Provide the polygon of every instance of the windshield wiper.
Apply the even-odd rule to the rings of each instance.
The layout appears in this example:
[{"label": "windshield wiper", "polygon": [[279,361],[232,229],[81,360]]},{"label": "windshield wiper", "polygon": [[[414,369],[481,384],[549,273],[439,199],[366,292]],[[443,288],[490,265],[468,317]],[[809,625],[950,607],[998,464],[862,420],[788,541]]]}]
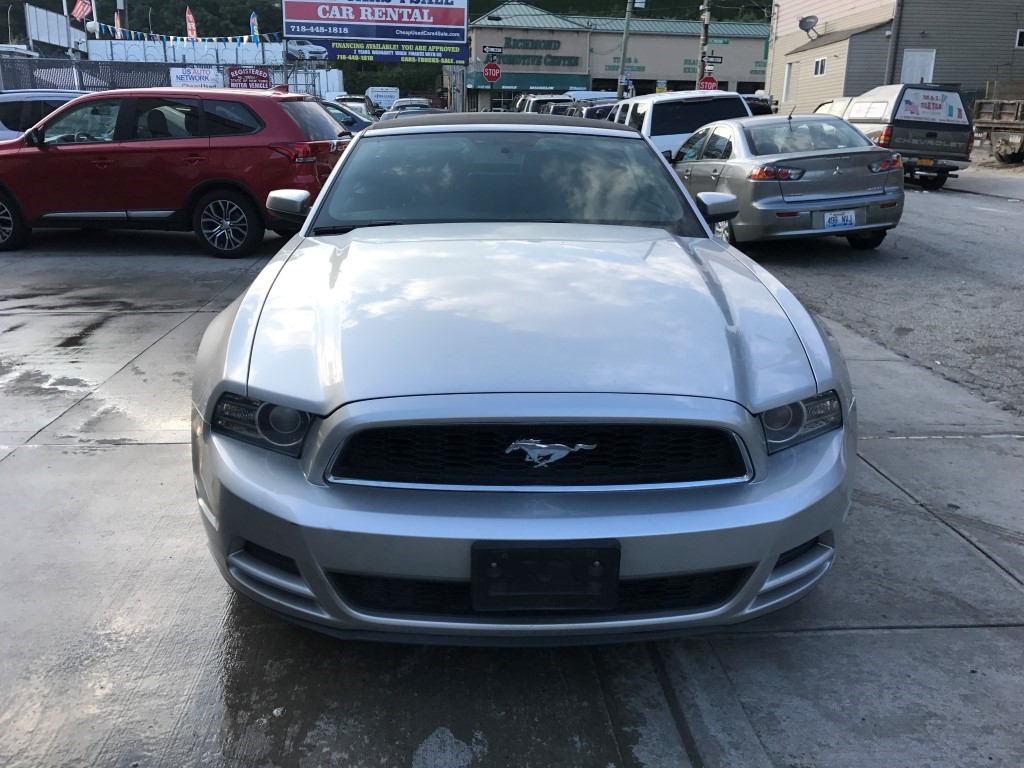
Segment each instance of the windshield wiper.
[{"label": "windshield wiper", "polygon": [[320,227],[314,228],[311,232],[311,236],[332,235],[346,234],[356,229],[385,226],[403,225],[407,222],[392,220],[369,220],[371,221],[355,222],[343,225],[337,225]]}]

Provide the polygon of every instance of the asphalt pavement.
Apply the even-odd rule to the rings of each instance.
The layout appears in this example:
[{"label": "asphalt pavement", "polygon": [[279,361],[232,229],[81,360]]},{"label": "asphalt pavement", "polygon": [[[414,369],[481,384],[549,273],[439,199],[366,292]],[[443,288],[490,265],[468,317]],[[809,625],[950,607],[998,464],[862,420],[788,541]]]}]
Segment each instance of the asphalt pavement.
[{"label": "asphalt pavement", "polygon": [[1024,163],[1012,164],[1004,164],[997,161],[991,151],[990,146],[986,144],[972,151],[972,164],[966,169],[958,173],[957,178],[947,180],[946,189],[986,196],[1001,197],[1017,201],[1024,200]]},{"label": "asphalt pavement", "polygon": [[[795,606],[733,630],[658,642],[561,649],[472,649],[342,642],[291,626],[238,598],[225,586],[206,550],[195,503],[188,446],[190,380],[195,350],[207,322],[245,287],[280,242],[269,239],[260,257],[235,263],[198,256],[189,236],[147,233],[142,256],[137,234],[43,234],[29,251],[0,255],[0,558],[0,763],[9,768],[65,766],[328,766],[670,768],[693,766],[800,768],[1022,766],[1024,754],[1024,420],[838,324],[831,325],[850,364],[861,415],[856,494],[836,564],[820,588]],[[949,185],[985,182],[981,167]]]}]

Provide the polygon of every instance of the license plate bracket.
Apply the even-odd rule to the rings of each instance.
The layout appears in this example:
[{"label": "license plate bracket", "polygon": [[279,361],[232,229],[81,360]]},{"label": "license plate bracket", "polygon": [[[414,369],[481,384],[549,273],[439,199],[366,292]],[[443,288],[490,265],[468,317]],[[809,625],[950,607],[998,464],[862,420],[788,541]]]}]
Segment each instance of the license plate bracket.
[{"label": "license plate bracket", "polygon": [[855,210],[849,209],[850,210],[828,211],[824,213],[824,228],[829,229],[849,227],[856,225],[856,217]]},{"label": "license plate bracket", "polygon": [[475,542],[471,549],[472,599],[473,609],[480,611],[562,611],[611,609],[617,604],[620,546],[615,540],[589,540],[585,542]]}]

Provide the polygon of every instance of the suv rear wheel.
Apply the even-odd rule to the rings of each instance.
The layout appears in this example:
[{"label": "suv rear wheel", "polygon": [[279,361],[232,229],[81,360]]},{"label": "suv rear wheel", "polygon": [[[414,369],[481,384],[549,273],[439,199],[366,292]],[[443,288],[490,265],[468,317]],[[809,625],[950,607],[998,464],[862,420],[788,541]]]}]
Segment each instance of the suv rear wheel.
[{"label": "suv rear wheel", "polygon": [[265,228],[259,213],[245,195],[229,189],[220,189],[209,193],[202,197],[196,207],[193,216],[193,230],[203,248],[212,255],[221,258],[236,258],[249,255],[263,239]]},{"label": "suv rear wheel", "polygon": [[4,193],[0,193],[0,251],[16,250],[22,246],[28,238],[30,230],[24,223],[20,213],[10,197]]}]

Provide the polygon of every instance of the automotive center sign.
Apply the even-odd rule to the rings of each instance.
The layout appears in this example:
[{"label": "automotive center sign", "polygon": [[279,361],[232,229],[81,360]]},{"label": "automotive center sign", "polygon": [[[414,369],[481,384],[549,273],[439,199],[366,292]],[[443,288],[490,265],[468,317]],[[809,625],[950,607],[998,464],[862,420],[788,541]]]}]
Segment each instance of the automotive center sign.
[{"label": "automotive center sign", "polygon": [[328,56],[333,59],[390,63],[419,63],[468,64],[467,28],[468,16],[468,0],[283,0],[284,32],[287,38],[313,39],[328,49]]}]

